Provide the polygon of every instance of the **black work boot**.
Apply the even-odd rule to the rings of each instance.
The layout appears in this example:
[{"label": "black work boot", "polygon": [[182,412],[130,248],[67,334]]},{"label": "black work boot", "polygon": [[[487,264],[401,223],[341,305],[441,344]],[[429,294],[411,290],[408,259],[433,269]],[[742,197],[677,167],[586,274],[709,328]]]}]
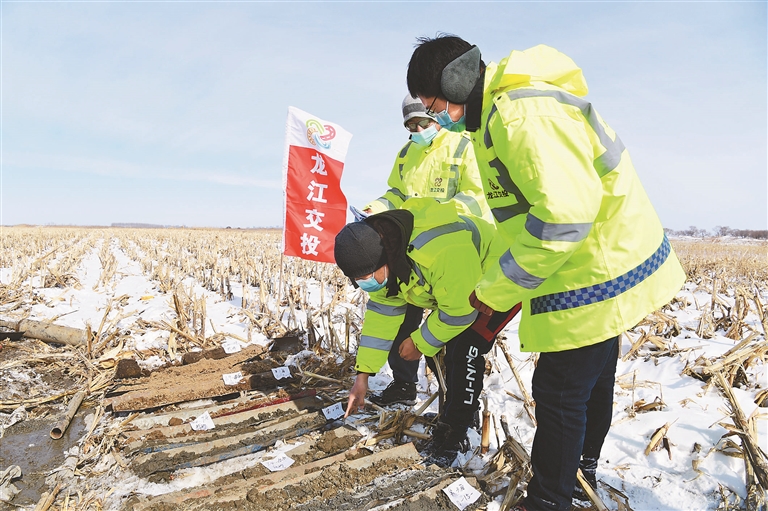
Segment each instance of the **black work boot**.
[{"label": "black work boot", "polygon": [[[595,491],[597,489],[596,472],[598,462],[597,458],[582,458],[579,467],[581,470],[582,474],[586,480],[592,487]],[[574,490],[571,498],[582,501],[590,501],[589,497],[577,480]]]},{"label": "black work boot", "polygon": [[443,422],[438,422],[432,427],[431,438],[420,453],[424,457],[428,457],[435,453],[444,442],[450,430],[450,426]]},{"label": "black work boot", "polygon": [[411,406],[416,404],[416,398],[417,394],[415,382],[402,382],[393,380],[384,391],[378,394],[370,397],[371,402],[379,406],[386,406],[396,404],[403,404]]},{"label": "black work boot", "polygon": [[460,428],[456,429],[445,423],[439,422],[432,430],[432,438],[420,454],[426,458],[424,463],[427,465],[435,464],[441,467],[446,468],[450,467],[455,460],[459,452],[463,452],[469,449],[470,445],[466,433],[466,428]]}]

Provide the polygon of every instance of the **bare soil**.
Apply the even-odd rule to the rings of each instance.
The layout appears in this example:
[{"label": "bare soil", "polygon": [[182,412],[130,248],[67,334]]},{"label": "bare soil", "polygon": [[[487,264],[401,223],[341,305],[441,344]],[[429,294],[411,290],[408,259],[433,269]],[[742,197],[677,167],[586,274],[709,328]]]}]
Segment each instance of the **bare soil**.
[{"label": "bare soil", "polygon": [[[53,440],[50,436],[51,427],[65,414],[66,406],[61,399],[53,402],[27,406],[27,419],[6,428],[0,443],[0,472],[13,465],[21,467],[22,477],[12,483],[21,491],[13,500],[14,505],[35,505],[43,491],[48,490],[45,481],[50,472],[61,465],[65,459],[65,451],[75,445],[85,432],[86,427],[84,417],[92,412],[90,403],[85,401],[60,440]],[[18,401],[55,395],[74,389],[78,384],[78,379],[65,364],[58,364],[55,359],[36,358],[36,354],[52,354],[65,353],[66,349],[42,345],[38,341],[23,339],[16,342],[0,342],[0,366],[24,359],[24,364],[8,365],[7,369],[0,369],[0,401]],[[0,424],[11,415],[9,408],[0,418]]]},{"label": "bare soil", "polygon": [[[328,511],[369,509],[386,504],[401,501],[390,508],[396,511],[429,511],[455,508],[441,491],[424,493],[447,477],[459,477],[455,472],[413,464],[413,460],[388,459],[373,464],[364,469],[355,469],[341,463],[307,471],[307,477],[278,489],[268,490],[251,487],[246,497],[233,502],[215,502],[215,508],[223,510]],[[23,491],[13,500],[15,505],[35,505],[43,491],[47,491],[46,477],[66,460],[64,451],[76,444],[87,428],[83,418],[90,411],[81,409],[62,439],[56,441],[49,439],[50,428],[67,407],[61,399],[53,403],[35,407],[27,420],[8,428],[0,444],[0,469],[15,464],[22,468],[23,478],[13,483]],[[257,427],[266,421],[291,419],[297,415],[295,411],[281,410],[260,414],[240,423],[225,425],[205,433],[205,442],[252,432],[239,443],[213,446],[203,454],[180,450],[169,454],[164,452],[136,457],[124,451],[123,455],[134,473],[152,482],[167,481],[180,465],[210,456],[225,455],[233,450],[256,444],[263,448],[287,437],[285,430],[260,433]],[[208,380],[220,379],[222,373],[246,369],[243,373],[269,371],[275,362],[254,360],[242,364],[248,357],[239,353],[232,357],[202,358],[189,365],[164,368],[147,376],[123,380],[122,390],[146,398],[142,406],[159,405],[157,399],[183,388],[187,393],[213,386]],[[14,381],[14,395],[0,396],[4,399],[21,399],[30,389],[52,395],[76,388],[80,378],[59,364],[40,362],[31,367],[14,369],[27,371],[29,382]],[[354,435],[340,436],[331,431],[311,433],[315,445],[293,456],[296,468],[347,451],[347,461],[371,454],[367,449],[351,449],[360,438]],[[142,446],[143,450],[199,443],[202,435],[197,433],[170,437],[149,434]],[[269,475],[268,469],[259,464],[217,480],[217,487]],[[213,508],[209,505],[217,499],[213,496],[180,504],[158,503],[151,508],[161,511]],[[294,430],[305,430],[338,427],[340,423],[327,424],[322,414],[309,412]],[[26,351],[4,346],[0,352],[0,362],[32,357],[32,345]],[[467,510],[472,511],[483,507],[490,497],[485,495]],[[130,510],[138,500],[132,496],[123,506]],[[177,401],[191,399],[185,394],[182,399],[176,397]],[[85,402],[83,408],[94,405]]]}]

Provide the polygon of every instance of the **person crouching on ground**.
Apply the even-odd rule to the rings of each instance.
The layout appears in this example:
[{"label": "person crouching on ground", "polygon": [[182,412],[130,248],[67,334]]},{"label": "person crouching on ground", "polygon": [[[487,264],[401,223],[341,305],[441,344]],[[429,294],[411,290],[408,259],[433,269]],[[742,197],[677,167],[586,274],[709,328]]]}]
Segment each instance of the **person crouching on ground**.
[{"label": "person crouching on ground", "polygon": [[409,303],[432,311],[424,323],[399,345],[399,354],[405,360],[417,360],[423,354],[431,358],[445,346],[446,394],[444,410],[432,432],[432,438],[422,453],[428,462],[449,467],[466,444],[466,433],[478,408],[478,400],[483,387],[484,356],[492,346],[497,334],[519,310],[519,306],[489,315],[478,314],[467,299],[483,272],[499,258],[504,248],[492,224],[479,218],[459,215],[453,202],[439,203],[429,198],[414,198],[406,201],[399,210],[386,211],[347,225],[336,235],[334,252],[337,265],[353,284],[370,293],[357,354],[355,368],[358,373],[349,397],[347,416],[363,406],[368,387],[368,378],[378,372],[386,362]]},{"label": "person crouching on ground", "polygon": [[[429,197],[441,202],[454,201],[459,214],[480,216],[492,223],[493,219],[484,196],[473,148],[468,135],[441,129],[434,118],[426,114],[426,110],[420,100],[407,94],[402,103],[403,124],[410,134],[408,142],[399,150],[388,180],[389,189],[380,197],[364,206],[364,212],[374,214],[399,208],[409,197]],[[420,359],[405,361],[399,355],[399,344],[419,327],[423,318],[423,309],[408,303],[404,319],[387,359],[393,374],[393,379],[389,386],[379,394],[370,397],[370,401],[380,406],[399,404],[414,405],[417,397],[416,386]]]}]

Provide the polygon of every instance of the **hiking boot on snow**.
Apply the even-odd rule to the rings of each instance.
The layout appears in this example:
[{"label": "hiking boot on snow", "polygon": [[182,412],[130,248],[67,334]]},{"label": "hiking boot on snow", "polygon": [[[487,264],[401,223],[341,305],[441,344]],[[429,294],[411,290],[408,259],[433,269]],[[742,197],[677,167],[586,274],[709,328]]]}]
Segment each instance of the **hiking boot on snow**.
[{"label": "hiking boot on snow", "polygon": [[443,444],[448,434],[451,429],[449,425],[446,423],[438,421],[432,428],[431,433],[431,438],[420,453],[424,457],[429,457]]},{"label": "hiking boot on snow", "polygon": [[417,394],[415,382],[402,382],[394,380],[380,393],[369,398],[371,402],[379,406],[386,406],[396,404],[403,404],[411,406],[416,404],[416,398]]},{"label": "hiking boot on snow", "polygon": [[[596,471],[598,462],[597,458],[582,458],[579,467],[581,470],[582,474],[586,480],[591,485],[593,489],[597,490]],[[577,480],[574,490],[571,498],[582,501],[590,501],[589,497]]]},{"label": "hiking boot on snow", "polygon": [[455,460],[459,452],[463,452],[469,449],[470,445],[466,433],[466,428],[455,429],[445,423],[439,422],[432,430],[432,438],[420,454],[427,459],[423,462],[427,465],[435,464],[443,468],[447,468],[451,466]]}]

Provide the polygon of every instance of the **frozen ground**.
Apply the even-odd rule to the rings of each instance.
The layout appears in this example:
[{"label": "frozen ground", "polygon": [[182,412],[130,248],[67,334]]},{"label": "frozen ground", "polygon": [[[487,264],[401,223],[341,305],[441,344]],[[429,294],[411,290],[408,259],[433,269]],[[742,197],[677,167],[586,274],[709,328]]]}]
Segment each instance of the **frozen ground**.
[{"label": "frozen ground", "polygon": [[[722,425],[730,423],[726,402],[717,387],[682,373],[701,356],[714,360],[739,342],[726,338],[721,329],[709,340],[696,335],[704,304],[710,303],[712,296],[689,282],[679,294],[677,304],[665,312],[676,319],[682,330],[667,341],[673,353],[661,357],[644,346],[626,360],[619,360],[616,387],[613,423],[604,448],[597,478],[627,495],[632,510],[716,510],[721,504],[723,494],[746,499],[744,462],[741,458],[730,456],[722,437],[729,431]],[[85,252],[77,268],[78,286],[42,288],[38,282],[31,283],[35,298],[12,310],[0,305],[0,318],[26,310],[30,319],[49,320],[56,317],[56,324],[96,330],[102,322],[121,332],[122,350],[142,359],[142,366],[150,368],[169,360],[169,331],[149,326],[163,321],[172,322],[176,316],[172,300],[117,241],[101,239]],[[239,338],[262,344],[268,340],[247,318],[240,306],[244,290],[250,296],[259,296],[258,288],[245,289],[233,281],[230,299],[208,290],[191,277],[182,281],[187,294],[205,300],[208,326],[216,332],[230,333]],[[484,382],[490,410],[497,419],[504,413],[519,441],[529,449],[535,429],[516,396],[522,394],[504,356],[496,348],[489,356],[492,369]],[[256,463],[260,456],[250,456],[216,468],[191,470],[166,488],[128,476],[112,482],[115,494],[130,492],[157,494],[182,486],[190,488],[221,471]],[[768,374],[764,360],[752,363],[746,372],[748,381],[734,391],[746,416],[757,415],[759,446],[768,447],[765,410],[754,403],[758,392],[768,387]],[[519,352],[516,321],[501,333],[529,393],[533,364],[532,354]],[[347,310],[353,310],[353,319],[362,316],[360,293],[349,288],[345,294],[349,299],[334,306],[334,328],[343,337]],[[36,377],[23,368],[3,370],[2,401],[14,386]],[[325,303],[321,303],[318,281],[305,282],[307,303],[314,311],[328,305],[332,295],[330,288],[323,293]],[[117,260],[117,270],[107,282],[102,281],[101,243],[110,243],[109,251]],[[669,449],[644,453],[654,431],[668,423]],[[496,449],[496,436],[491,434],[491,452],[483,458],[461,459],[469,469],[482,467]],[[633,404],[642,399],[648,404],[659,399],[664,405],[658,410],[632,414]],[[744,321],[765,342],[759,319],[752,309]],[[387,368],[370,382],[373,391],[384,388],[391,379]],[[639,334],[634,332],[622,338],[621,353],[624,357]],[[13,268],[0,268],[0,284],[11,283]],[[611,509],[617,509],[604,486],[599,493]],[[420,399],[426,399],[428,381],[423,377],[420,383]],[[306,323],[304,309],[294,311],[295,321]],[[498,509],[499,501],[489,504],[488,511]],[[721,295],[732,306],[735,296]],[[0,414],[0,424],[7,421],[10,414]],[[476,447],[480,443],[477,435],[471,437]],[[764,289],[761,300],[768,302]],[[107,413],[104,421],[114,420]],[[121,298],[119,308],[113,302]]]}]

